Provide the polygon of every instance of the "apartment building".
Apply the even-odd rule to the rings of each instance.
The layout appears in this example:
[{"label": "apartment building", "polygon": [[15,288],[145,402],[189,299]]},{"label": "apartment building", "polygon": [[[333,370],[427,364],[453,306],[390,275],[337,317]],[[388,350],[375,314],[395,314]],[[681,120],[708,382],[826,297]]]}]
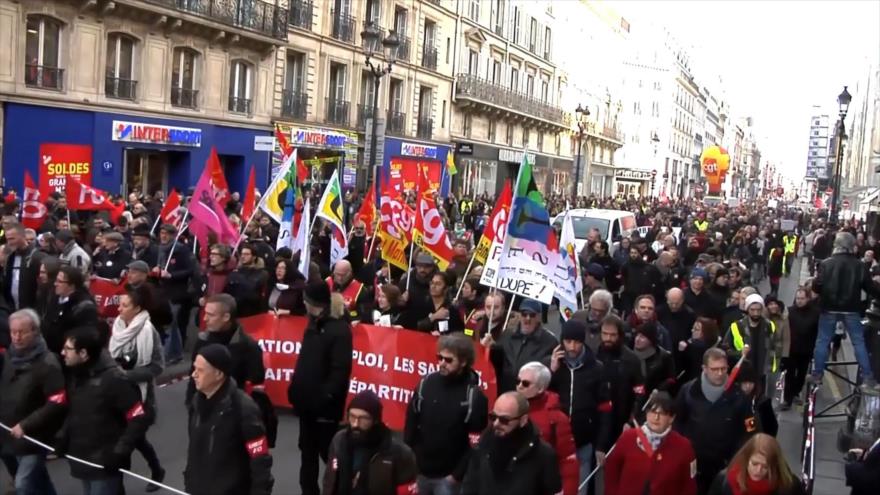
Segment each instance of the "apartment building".
[{"label": "apartment building", "polygon": [[114,193],[188,188],[196,182],[212,147],[216,147],[232,189],[242,191],[251,165],[256,166],[258,183],[267,182],[267,152],[255,150],[258,138],[269,136],[276,102],[273,93],[277,48],[287,43],[287,1],[151,0],[81,1],[43,0],[20,1],[0,0],[0,91],[0,161],[6,186],[20,188],[26,170],[45,188],[63,189],[64,173],[73,171],[84,181]]}]

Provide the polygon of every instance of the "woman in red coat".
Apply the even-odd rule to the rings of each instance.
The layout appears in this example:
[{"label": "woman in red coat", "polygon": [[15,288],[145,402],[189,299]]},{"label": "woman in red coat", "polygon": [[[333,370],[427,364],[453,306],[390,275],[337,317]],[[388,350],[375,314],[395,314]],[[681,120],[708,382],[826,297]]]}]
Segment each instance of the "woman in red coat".
[{"label": "woman in red coat", "polygon": [[667,392],[657,392],[653,397],[649,405],[645,424],[640,427],[630,428],[621,434],[613,450],[608,453],[604,470],[606,495],[694,495],[696,491],[695,475],[696,471],[695,455],[689,440],[671,429],[675,415],[675,404]]},{"label": "woman in red coat", "polygon": [[517,387],[517,391],[525,396],[529,402],[529,418],[540,432],[542,439],[550,445],[556,453],[563,486],[563,495],[576,495],[578,491],[579,472],[580,466],[576,456],[576,448],[569,417],[561,410],[558,394],[547,390],[551,380],[550,370],[543,364],[539,362],[531,362],[526,364],[519,370]]}]

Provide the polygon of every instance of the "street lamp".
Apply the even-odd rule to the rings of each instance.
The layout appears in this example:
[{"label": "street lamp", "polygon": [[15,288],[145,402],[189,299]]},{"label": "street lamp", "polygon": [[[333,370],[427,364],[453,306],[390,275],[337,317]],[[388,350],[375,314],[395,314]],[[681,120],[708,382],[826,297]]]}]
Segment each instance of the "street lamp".
[{"label": "street lamp", "polygon": [[590,113],[589,109],[583,107],[579,103],[575,111],[575,117],[578,130],[577,137],[577,151],[575,179],[572,184],[572,196],[571,200],[574,207],[577,203],[577,185],[581,179],[580,175],[581,171],[581,154],[583,135],[586,128],[586,120]]},{"label": "street lamp", "polygon": [[839,118],[837,122],[837,134],[836,153],[835,170],[832,181],[832,200],[829,222],[833,225],[838,225],[839,206],[839,202],[841,198],[840,190],[843,153],[843,144],[846,139],[845,120],[852,97],[845,86],[842,93],[838,96],[839,112]]},{"label": "street lamp", "polygon": [[378,164],[376,163],[377,151],[378,113],[378,101],[380,81],[384,75],[391,73],[393,64],[396,59],[400,41],[395,31],[391,30],[388,35],[381,43],[384,53],[385,63],[374,59],[378,54],[375,50],[382,35],[371,20],[361,34],[366,56],[365,63],[373,77],[374,89],[371,114],[372,118],[370,146],[371,151],[368,172],[367,188],[369,185],[369,174],[372,169],[375,186],[376,204],[379,205],[379,181],[375,179],[379,177]]},{"label": "street lamp", "polygon": [[[655,130],[652,136],[651,140],[653,144],[654,153],[654,157],[656,158],[658,150],[660,140]],[[651,175],[652,179],[651,184],[651,197],[654,198],[654,193],[656,180],[657,170],[653,169]]]}]

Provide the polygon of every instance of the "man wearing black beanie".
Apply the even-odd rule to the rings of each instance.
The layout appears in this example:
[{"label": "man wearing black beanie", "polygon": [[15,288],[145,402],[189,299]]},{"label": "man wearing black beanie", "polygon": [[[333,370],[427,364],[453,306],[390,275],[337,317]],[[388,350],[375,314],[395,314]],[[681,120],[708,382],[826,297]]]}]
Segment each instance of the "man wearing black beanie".
[{"label": "man wearing black beanie", "polygon": [[304,291],[304,300],[309,319],[292,379],[288,389],[288,399],[295,413],[300,417],[299,446],[301,453],[300,485],[303,495],[316,495],[320,493],[318,484],[319,468],[318,456],[327,463],[330,443],[337,431],[337,426],[342,419],[349,386],[352,364],[352,330],[345,316],[346,309],[342,294],[332,293],[324,280],[308,283]]},{"label": "man wearing black beanie", "polygon": [[336,434],[331,442],[327,466],[324,476],[323,495],[359,494],[376,495],[417,494],[417,467],[414,453],[407,445],[393,436],[391,431],[382,421],[382,402],[373,391],[366,389],[354,396],[348,406],[347,427]]}]

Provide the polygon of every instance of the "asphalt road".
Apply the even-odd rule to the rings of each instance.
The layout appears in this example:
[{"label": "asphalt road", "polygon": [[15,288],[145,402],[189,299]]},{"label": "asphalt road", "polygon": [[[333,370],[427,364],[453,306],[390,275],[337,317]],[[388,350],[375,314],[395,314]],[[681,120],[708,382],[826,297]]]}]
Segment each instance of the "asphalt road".
[{"label": "asphalt road", "polygon": [[[178,382],[160,388],[158,392],[159,416],[157,422],[149,431],[148,438],[154,445],[167,472],[166,483],[177,488],[183,489],[182,474],[185,464],[187,443],[186,414],[183,405],[185,382]],[[272,451],[274,458],[273,472],[276,480],[274,493],[282,495],[293,495],[301,493],[298,486],[299,454],[296,444],[298,433],[298,422],[292,415],[282,412],[280,418],[278,446]],[[817,472],[816,495],[838,495],[846,492],[842,479],[841,455],[837,452],[835,443],[836,431],[839,422],[820,422],[817,431]],[[800,452],[803,432],[801,426],[801,408],[795,408],[780,415],[780,439],[787,459],[795,472],[800,473]],[[79,484],[70,476],[68,462],[64,460],[50,461],[50,473],[59,495],[77,495],[81,492]],[[797,285],[806,272],[799,277],[793,274],[801,274],[800,259],[792,269],[793,275],[783,280],[780,289],[781,298],[787,305],[792,303]],[[146,482],[134,479],[126,479],[126,493],[130,495],[143,495]],[[133,457],[133,471],[146,475],[148,470],[141,456],[136,452]],[[821,395],[823,403],[827,403],[835,393],[826,386]],[[549,327],[558,333],[557,314],[551,311]],[[769,288],[765,280],[759,289],[764,293],[768,292]],[[185,372],[186,366],[178,365],[172,372]],[[160,494],[173,493],[161,489]]]}]

